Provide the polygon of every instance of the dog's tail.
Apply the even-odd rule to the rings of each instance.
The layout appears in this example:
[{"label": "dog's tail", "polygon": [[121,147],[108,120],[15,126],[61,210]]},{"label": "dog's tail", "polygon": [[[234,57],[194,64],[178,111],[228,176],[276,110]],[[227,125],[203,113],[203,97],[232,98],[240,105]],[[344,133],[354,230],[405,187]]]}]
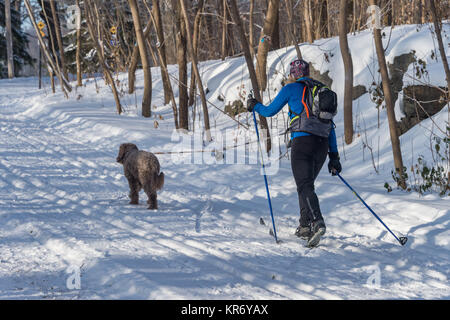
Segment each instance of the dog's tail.
[{"label": "dog's tail", "polygon": [[162,189],[162,188],[164,184],[164,173],[162,172],[160,172],[159,175],[156,175],[156,189],[158,190]]}]

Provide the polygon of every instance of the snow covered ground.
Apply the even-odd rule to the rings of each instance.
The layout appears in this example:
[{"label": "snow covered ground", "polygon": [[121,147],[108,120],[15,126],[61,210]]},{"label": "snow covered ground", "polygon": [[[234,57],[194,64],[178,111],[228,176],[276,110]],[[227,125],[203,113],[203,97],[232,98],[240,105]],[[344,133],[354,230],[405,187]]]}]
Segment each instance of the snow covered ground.
[{"label": "snow covered ground", "polygon": [[[117,116],[111,92],[100,78],[98,94],[93,79],[65,100],[61,93],[51,94],[47,82],[44,90],[37,90],[37,78],[25,78],[0,81],[0,299],[436,299],[450,299],[450,199],[433,194],[421,195],[395,190],[388,194],[383,186],[386,181],[393,185],[390,172],[393,165],[385,112],[381,112],[380,129],[377,129],[377,111],[367,93],[355,101],[355,115],[358,119],[357,136],[353,144],[342,149],[343,119],[341,111],[336,120],[344,177],[396,234],[409,236],[408,244],[403,248],[338,179],[329,175],[325,165],[315,185],[328,229],[319,246],[312,250],[304,247],[304,243],[293,235],[298,223],[298,200],[289,160],[282,157],[277,173],[268,177],[278,235],[284,243],[278,245],[269,234],[270,219],[263,180],[257,164],[179,164],[169,155],[158,155],[166,177],[163,191],[158,194],[159,210],[147,210],[142,192],[139,206],[129,206],[127,183],[120,165],[115,162],[119,144],[132,141],[142,149],[154,151],[171,151],[178,141],[172,139],[173,120],[170,105],[163,106],[159,70],[153,68],[153,118],[142,119],[134,95],[121,97],[126,110],[125,115]],[[221,108],[225,105],[216,98],[221,94],[232,102],[249,86],[243,58],[201,63],[201,71],[209,90],[208,99]],[[431,77],[436,85],[442,83],[442,68],[432,67],[440,63],[428,57],[433,47],[429,27],[404,26],[393,29],[387,54],[389,60],[400,53],[408,52],[420,42],[422,51],[415,48],[421,58],[428,59]],[[342,99],[343,85],[338,40],[334,38],[317,41],[321,46],[301,46],[305,57],[323,71],[330,70],[333,86]],[[355,65],[355,83],[369,86],[372,80],[370,69],[377,70],[370,33],[363,32],[349,38]],[[405,164],[410,165],[421,152],[429,157],[429,129],[432,125],[428,119],[401,137]],[[271,98],[280,87],[281,72],[296,55],[292,47],[272,52],[269,57]],[[238,137],[254,137],[254,130],[247,130],[210,107],[213,134],[232,128]],[[379,174],[375,173],[370,155],[361,142],[366,137],[376,152]],[[142,94],[142,72],[137,72],[137,102]],[[447,119],[447,109],[435,116],[436,123],[443,124]],[[284,119],[280,113],[273,121],[282,124]],[[324,52],[331,53],[329,63],[324,61]],[[247,115],[239,119],[252,124]],[[173,65],[170,70],[175,77],[177,71]],[[258,223],[262,216],[267,225]]]}]

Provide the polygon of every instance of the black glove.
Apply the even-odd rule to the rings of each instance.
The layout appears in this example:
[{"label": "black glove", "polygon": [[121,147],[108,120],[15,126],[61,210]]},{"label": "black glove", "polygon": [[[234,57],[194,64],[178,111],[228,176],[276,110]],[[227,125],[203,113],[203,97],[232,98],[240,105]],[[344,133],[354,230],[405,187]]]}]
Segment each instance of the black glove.
[{"label": "black glove", "polygon": [[339,174],[342,170],[342,167],[340,162],[339,159],[340,159],[339,156],[338,152],[329,152],[329,159],[328,168],[330,174],[331,172],[334,177],[336,175],[335,171],[337,171]]},{"label": "black glove", "polygon": [[250,112],[252,112],[254,108],[254,106],[259,102],[254,98],[248,98],[247,101],[247,110]]}]

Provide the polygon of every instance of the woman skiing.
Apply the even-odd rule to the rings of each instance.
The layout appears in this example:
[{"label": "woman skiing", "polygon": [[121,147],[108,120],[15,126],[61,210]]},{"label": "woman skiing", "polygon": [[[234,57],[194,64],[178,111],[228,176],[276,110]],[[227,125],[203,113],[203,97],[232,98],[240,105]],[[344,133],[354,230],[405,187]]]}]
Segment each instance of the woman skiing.
[{"label": "woman skiing", "polygon": [[[303,60],[297,59],[290,63],[289,83],[283,87],[270,105],[266,106],[253,98],[247,99],[247,108],[250,112],[255,111],[265,117],[270,117],[275,115],[288,103],[289,111],[291,138],[291,165],[293,174],[297,187],[300,209],[299,225],[295,232],[297,236],[308,240],[307,247],[315,247],[319,242],[321,236],[325,234],[326,226],[319,205],[319,201],[314,189],[314,183],[326,159],[327,152],[329,156],[328,170],[334,175],[334,170],[340,173],[342,169],[340,164],[335,132],[332,118],[335,114],[337,105],[334,92],[327,90],[334,95],[334,114],[329,115],[327,120],[321,119],[317,112],[313,112],[315,98],[318,105],[319,88],[327,88],[322,84],[309,78],[309,64]],[[330,95],[324,95],[320,97],[321,105],[331,104]],[[327,118],[327,113],[319,113]]]}]

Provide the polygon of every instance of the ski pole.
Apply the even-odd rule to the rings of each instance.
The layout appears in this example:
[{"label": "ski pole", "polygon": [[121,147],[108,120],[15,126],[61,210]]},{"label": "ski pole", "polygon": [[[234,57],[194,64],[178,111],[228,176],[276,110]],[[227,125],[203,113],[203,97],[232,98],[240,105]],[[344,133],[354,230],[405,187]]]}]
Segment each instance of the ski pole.
[{"label": "ski pole", "polygon": [[[267,194],[269,207],[273,226],[273,235],[276,241],[276,243],[280,243],[279,239],[278,241],[275,225],[275,224],[272,207],[270,193],[269,191],[267,178],[265,168],[263,157],[263,154],[260,142],[260,138],[256,119],[255,111],[253,109],[253,116],[256,132],[258,143],[258,147],[260,155],[264,178],[266,191]],[[249,94],[248,98],[253,98],[252,92],[251,94]]]},{"label": "ski pole", "polygon": [[366,203],[354,190],[342,177],[336,170],[332,170],[342,181],[354,194],[366,207],[378,220],[395,238],[402,246],[405,245],[408,239],[407,237],[402,237],[398,238],[387,226],[379,217]]}]

